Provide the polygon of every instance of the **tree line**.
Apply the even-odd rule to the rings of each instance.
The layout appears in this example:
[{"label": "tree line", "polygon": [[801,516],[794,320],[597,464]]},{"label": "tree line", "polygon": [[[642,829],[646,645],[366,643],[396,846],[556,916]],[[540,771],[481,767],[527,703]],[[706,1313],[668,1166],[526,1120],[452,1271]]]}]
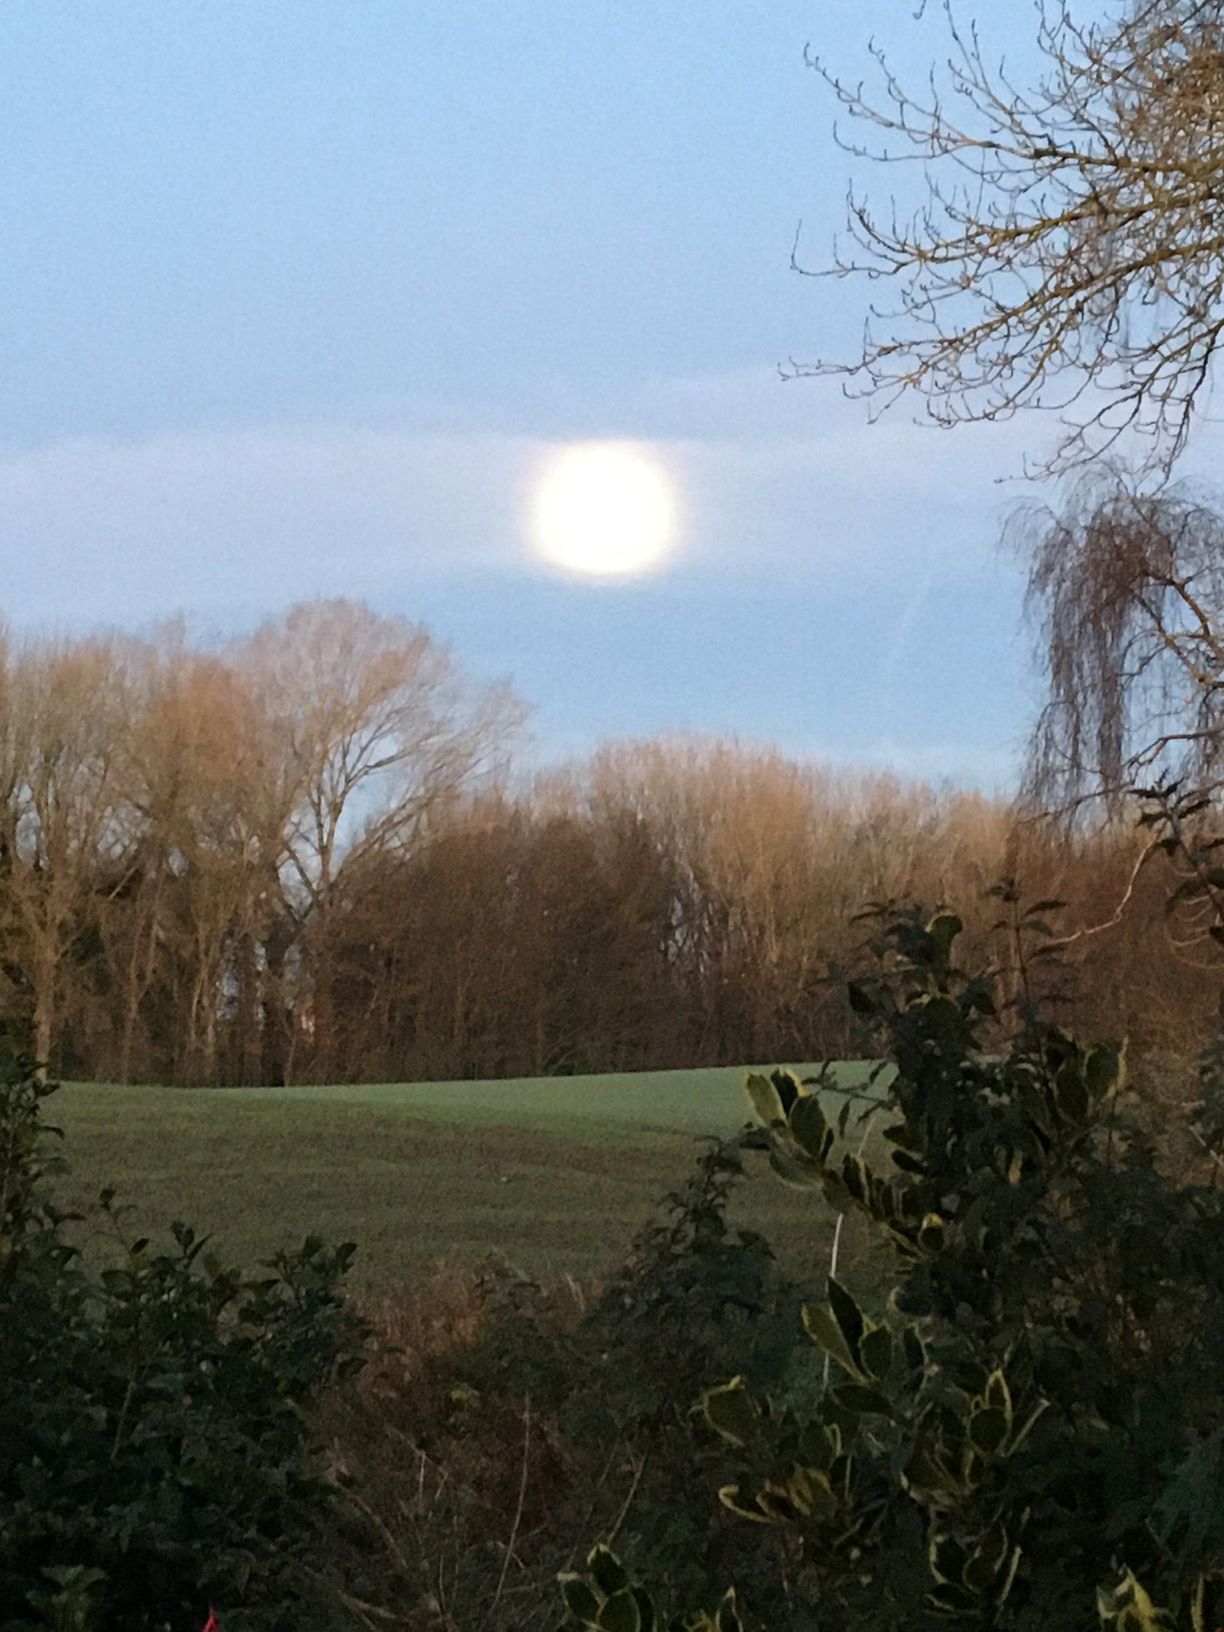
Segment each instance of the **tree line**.
[{"label": "tree line", "polygon": [[[873,901],[956,902],[973,957],[1015,959],[1006,915],[1022,910],[990,887],[1014,878],[1021,901],[1064,898],[1060,992],[1080,1025],[1158,1043],[1201,1033],[1208,1019],[1197,942],[1179,948],[1160,865],[1137,868],[1141,840],[1125,812],[1091,830],[1035,824],[1000,799],[791,762],[775,751],[701,739],[607,745],[588,762],[529,779],[512,771],[524,709],[508,688],[476,684],[426,630],[349,601],[303,603],[220,651],[199,648],[175,627],[148,638],[8,640],[0,657],[0,1009],[7,1027],[56,1073],[73,1078],[194,1084],[458,1078],[693,1066],[846,1054],[855,1048],[854,1018],[830,969],[851,967],[867,935],[859,915]],[[1175,955],[1152,970],[1152,934],[1171,939]]]}]

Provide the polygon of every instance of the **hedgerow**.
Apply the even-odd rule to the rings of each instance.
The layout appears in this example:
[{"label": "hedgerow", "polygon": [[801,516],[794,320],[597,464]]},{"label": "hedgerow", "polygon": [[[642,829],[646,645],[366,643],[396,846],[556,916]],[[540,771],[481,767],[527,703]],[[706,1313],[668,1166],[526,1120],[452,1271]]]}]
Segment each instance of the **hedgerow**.
[{"label": "hedgerow", "polygon": [[309,1240],[252,1276],[225,1267],[186,1224],[176,1224],[167,1245],[122,1240],[122,1211],[106,1192],[95,1223],[122,1245],[101,1268],[74,1238],[82,1222],[56,1208],[51,1183],[65,1166],[44,1111],[54,1088],[39,1081],[31,1060],[11,1057],[0,1062],[0,1629],[12,1632],[199,1632],[213,1607],[225,1632],[256,1632],[345,1625],[337,1581],[329,1578],[317,1538],[338,1516],[334,1493],[312,1448],[309,1410],[324,1386],[359,1365],[361,1329],[340,1290],[353,1250]]},{"label": "hedgerow", "polygon": [[[823,1384],[805,1400],[785,1400],[737,1375],[703,1394],[706,1429],[734,1453],[738,1469],[718,1495],[751,1534],[767,1529],[785,1540],[777,1584],[788,1606],[758,1623],[844,1632],[926,1632],[957,1626],[1023,1632],[1080,1632],[1098,1625],[1126,1632],[1213,1632],[1224,1620],[1224,1195],[1215,1181],[1165,1172],[1149,1137],[1128,1113],[1123,1052],[1113,1045],[1087,1046],[1023,1010],[1001,1015],[993,980],[956,969],[957,918],[895,916],[879,936],[877,976],[852,988],[852,1002],[896,1071],[876,1084],[890,1115],[880,1153],[868,1160],[844,1138],[864,1109],[856,1094],[831,1113],[835,1081],[754,1076],[748,1086],[761,1129],[747,1141],[765,1148],[777,1173],[868,1223],[894,1261],[892,1292],[868,1307],[835,1278],[802,1315],[808,1338],[827,1363]],[[647,1632],[661,1624],[726,1631],[754,1622],[754,1596],[733,1569],[695,1611],[639,1584],[636,1559],[601,1546],[562,1582],[571,1617],[602,1632]],[[1215,1058],[1204,1064],[1204,1137],[1219,1093]]]}]

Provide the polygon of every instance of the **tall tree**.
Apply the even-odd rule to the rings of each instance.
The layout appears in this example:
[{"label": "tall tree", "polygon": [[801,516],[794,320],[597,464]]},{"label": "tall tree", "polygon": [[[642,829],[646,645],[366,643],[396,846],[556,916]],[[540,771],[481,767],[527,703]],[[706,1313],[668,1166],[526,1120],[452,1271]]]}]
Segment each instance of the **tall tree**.
[{"label": "tall tree", "polygon": [[192,1081],[214,1082],[220,1079],[225,992],[235,990],[244,1030],[236,1048],[241,1076],[257,1076],[258,949],[269,912],[268,895],[278,896],[284,827],[289,809],[288,778],[258,697],[243,677],[219,658],[192,652],[173,636],[154,654],[130,755],[132,798],[146,821],[139,889],[132,900],[132,953],[126,977],[124,1052],[152,972],[152,957],[159,938],[182,973],[182,988],[174,995],[179,1074]]},{"label": "tall tree", "polygon": [[1029,601],[1038,627],[1039,657],[1048,674],[1049,694],[1033,739],[1031,789],[1046,802],[1060,803],[1098,792],[1115,806],[1138,785],[1166,777],[1217,787],[1224,750],[1224,517],[1188,488],[1147,493],[1118,478],[1080,481],[1060,510],[1034,506],[1016,515],[1012,534],[1030,559]]},{"label": "tall tree", "polygon": [[4,760],[1,770],[0,847],[5,869],[5,894],[31,992],[32,1049],[43,1070],[54,1060],[57,1043],[64,970],[71,948],[98,912],[100,883],[115,876],[117,864],[133,843],[131,812],[123,794],[123,750],[130,717],[127,699],[128,676],[119,647],[97,639],[83,643],[47,642],[28,645],[10,657],[4,689],[5,722],[0,737]]},{"label": "tall tree", "polygon": [[283,837],[284,857],[310,979],[313,1070],[326,1077],[333,1065],[331,921],[343,866],[359,866],[375,854],[410,842],[446,804],[502,767],[524,711],[507,687],[474,684],[462,672],[453,655],[422,628],[349,600],[305,602],[266,624],[232,651],[231,660],[256,688],[271,729],[284,748],[292,796]]}]

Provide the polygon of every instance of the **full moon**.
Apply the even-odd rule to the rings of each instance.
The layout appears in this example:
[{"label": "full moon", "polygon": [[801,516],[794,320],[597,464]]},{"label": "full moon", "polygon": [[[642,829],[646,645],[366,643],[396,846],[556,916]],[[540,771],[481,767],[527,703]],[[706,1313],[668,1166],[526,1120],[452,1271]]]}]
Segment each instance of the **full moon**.
[{"label": "full moon", "polygon": [[649,448],[634,443],[577,443],[555,453],[545,465],[536,487],[531,516],[531,534],[541,557],[573,573],[603,578],[632,576],[656,570],[664,563],[675,541],[677,516],[674,487],[665,466]]}]

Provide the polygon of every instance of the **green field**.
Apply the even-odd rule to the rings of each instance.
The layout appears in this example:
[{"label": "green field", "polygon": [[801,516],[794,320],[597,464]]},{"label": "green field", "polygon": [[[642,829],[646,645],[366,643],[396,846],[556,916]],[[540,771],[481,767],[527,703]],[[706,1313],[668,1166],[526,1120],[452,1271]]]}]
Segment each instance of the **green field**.
[{"label": "green field", "polygon": [[[360,1244],[355,1280],[367,1292],[381,1293],[424,1278],[440,1263],[476,1261],[496,1250],[530,1273],[594,1276],[615,1266],[656,1199],[684,1179],[704,1134],[730,1134],[747,1120],[742,1068],[511,1081],[210,1090],[70,1084],[52,1099],[49,1118],[64,1127],[73,1174],[63,1187],[73,1206],[87,1206],[103,1185],[114,1185],[130,1209],[132,1232],[157,1235],[177,1216],[212,1234],[224,1255],[249,1264],[310,1232]],[[764,1171],[748,1184],[735,1216],[808,1251],[826,1232],[811,1230],[822,1209],[817,1197],[785,1188]],[[865,1067],[849,1065],[840,1074],[846,1083],[861,1081]]]}]

